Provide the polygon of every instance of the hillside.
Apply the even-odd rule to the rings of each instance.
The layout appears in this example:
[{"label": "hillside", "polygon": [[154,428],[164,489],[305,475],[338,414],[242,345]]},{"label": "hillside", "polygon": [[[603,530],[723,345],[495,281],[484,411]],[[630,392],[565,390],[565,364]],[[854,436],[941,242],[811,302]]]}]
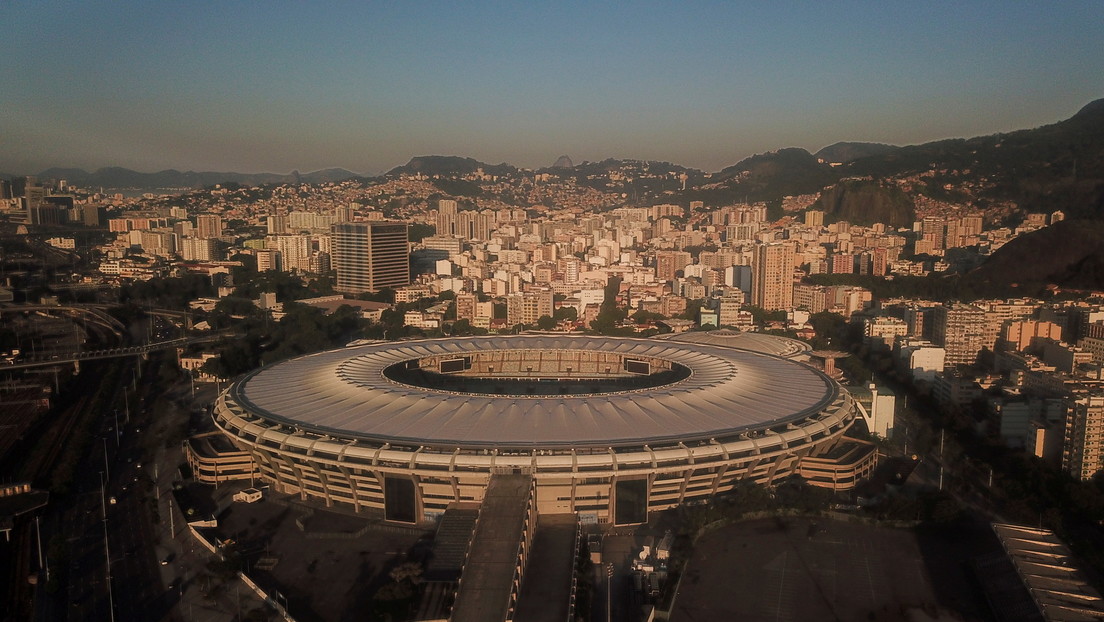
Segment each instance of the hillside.
[{"label": "hillside", "polygon": [[700,200],[715,204],[738,202],[771,201],[785,196],[815,193],[837,181],[840,177],[834,168],[820,162],[814,156],[803,149],[788,148],[750,157],[720,171],[700,187],[690,189],[679,194],[688,200]]},{"label": "hillside", "polygon": [[219,172],[183,172],[172,169],[151,173],[143,173],[120,167],[105,167],[90,173],[81,169],[71,168],[53,168],[40,172],[37,176],[40,181],[65,179],[67,183],[88,188],[132,189],[195,188],[227,183],[236,183],[250,186],[278,183],[320,183],[355,178],[356,174],[344,169],[326,169],[302,174],[295,170],[288,174]]},{"label": "hillside", "polygon": [[1097,100],[1085,106],[1070,119],[1038,128],[966,139],[953,139],[900,148],[887,154],[862,158],[840,167],[847,176],[902,177],[934,170],[930,185],[937,188],[945,185],[975,188],[978,206],[983,207],[994,201],[1012,201],[1026,211],[1048,212],[1060,209],[1073,218],[1104,219],[1104,100]]},{"label": "hillside", "polygon": [[862,225],[870,225],[879,222],[898,227],[910,225],[916,219],[914,201],[896,186],[867,180],[845,180],[821,192],[820,198],[813,204],[812,209],[825,210],[825,222],[830,223],[841,221]]},{"label": "hillside", "polygon": [[1016,283],[1028,291],[1052,284],[1070,288],[1095,289],[1104,290],[1104,221],[1066,220],[1019,237],[1000,248],[984,263],[966,276],[967,280],[977,283]]},{"label": "hillside", "polygon": [[[552,167],[537,171],[602,192],[620,194],[633,204],[702,200],[710,207],[742,202],[766,201],[776,206],[782,197],[815,194],[846,179],[891,180],[908,194],[907,198],[879,186],[839,186],[821,201],[827,211],[838,218],[864,222],[886,210],[895,224],[905,224],[912,200],[922,195],[950,205],[997,212],[997,219],[1019,212],[1050,212],[1061,209],[1070,219],[1104,220],[1104,99],[1089,103],[1069,119],[1041,127],[979,137],[950,139],[902,147],[875,143],[839,142],[812,153],[794,147],[755,155],[712,174],[666,162],[614,159],[572,165],[570,158],[560,157]],[[37,175],[44,181],[60,179],[88,188],[195,188],[231,182],[247,185],[335,181],[353,178],[370,184],[377,179],[359,177],[342,168],[299,174],[168,171],[145,173],[111,166],[91,173],[73,168],[50,169]],[[415,157],[386,175],[420,174],[435,178],[441,191],[457,196],[480,197],[483,181],[458,179],[480,170],[502,179],[526,173],[507,163],[492,165],[468,157],[430,155]]]},{"label": "hillside", "polygon": [[510,175],[517,172],[517,168],[505,163],[494,165],[490,165],[468,157],[431,155],[414,157],[407,164],[395,168],[387,172],[385,176],[392,177],[404,174],[412,175],[419,174],[430,176],[459,176],[471,174],[481,169],[487,174],[501,176]]},{"label": "hillside", "polygon": [[847,163],[861,158],[884,155],[901,148],[893,145],[877,143],[851,142],[839,142],[823,148],[815,153],[815,157],[829,163]]}]

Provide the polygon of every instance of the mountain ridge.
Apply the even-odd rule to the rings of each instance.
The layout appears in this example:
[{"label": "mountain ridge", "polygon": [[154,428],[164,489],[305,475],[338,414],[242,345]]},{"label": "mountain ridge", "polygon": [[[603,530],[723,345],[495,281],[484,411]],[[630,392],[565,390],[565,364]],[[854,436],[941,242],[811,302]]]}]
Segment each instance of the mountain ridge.
[{"label": "mountain ridge", "polygon": [[156,172],[144,173],[121,167],[108,166],[99,168],[91,172],[78,168],[53,167],[40,172],[36,176],[41,180],[65,180],[68,184],[86,187],[101,187],[115,189],[144,189],[197,188],[226,183],[237,183],[247,185],[260,185],[272,183],[322,183],[365,177],[356,173],[340,168],[330,168],[304,173],[294,170],[287,174],[271,173],[247,173],[204,171],[180,171],[176,169],[166,169]]},{"label": "mountain ridge", "polygon": [[[569,168],[550,168],[538,170],[602,190],[608,183],[598,178],[621,167],[654,172],[658,170],[683,180],[666,183],[635,183],[621,190],[634,200],[701,200],[713,205],[747,201],[778,201],[787,196],[817,194],[847,178],[880,180],[900,185],[912,195],[922,195],[984,211],[992,207],[1025,211],[1064,211],[1069,217],[1104,220],[1104,98],[1088,102],[1070,118],[1038,127],[969,138],[956,138],[900,147],[878,143],[839,142],[812,153],[795,146],[753,155],[711,174],[667,162],[611,158],[597,162],[584,161]],[[148,174],[117,167],[106,167],[90,173],[74,168],[47,169],[38,175],[43,179],[65,179],[76,186],[113,188],[197,188],[223,183],[259,184],[381,179],[338,169],[288,174],[178,171],[171,169]],[[502,177],[528,172],[507,163],[488,164],[469,157],[429,155],[412,157],[407,164],[390,169],[382,178],[411,174],[433,177],[468,176],[481,169],[487,175]]]}]

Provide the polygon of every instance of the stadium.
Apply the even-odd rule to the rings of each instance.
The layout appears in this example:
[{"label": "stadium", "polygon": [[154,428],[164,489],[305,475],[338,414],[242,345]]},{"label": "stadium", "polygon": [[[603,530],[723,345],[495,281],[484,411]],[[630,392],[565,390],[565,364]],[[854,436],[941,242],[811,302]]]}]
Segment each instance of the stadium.
[{"label": "stadium", "polygon": [[216,482],[255,473],[281,491],[361,511],[380,512],[387,520],[415,523],[436,519],[453,502],[481,502],[493,474],[522,473],[533,477],[538,513],[576,513],[583,522],[623,524],[645,523],[649,513],[715,495],[745,480],[769,484],[798,473],[813,483],[846,490],[874,467],[875,451],[843,435],[858,416],[853,398],[836,382],[813,367],[781,356],[701,342],[564,335],[524,335],[434,339],[366,344],[305,356],[264,367],[238,380],[220,395],[214,407],[214,423],[236,447],[236,452],[205,451],[192,442],[187,453],[197,478]]}]

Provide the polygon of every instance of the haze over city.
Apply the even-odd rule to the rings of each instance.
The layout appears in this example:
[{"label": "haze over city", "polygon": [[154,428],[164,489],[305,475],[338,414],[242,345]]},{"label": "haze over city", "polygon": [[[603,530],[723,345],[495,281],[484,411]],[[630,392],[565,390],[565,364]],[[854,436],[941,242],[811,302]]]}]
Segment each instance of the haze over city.
[{"label": "haze over city", "polygon": [[690,2],[611,5],[494,3],[24,2],[0,2],[4,46],[0,67],[0,622],[277,621],[628,622],[1104,619],[1104,2],[931,4]]},{"label": "haze over city", "polygon": [[326,5],[85,3],[6,3],[0,10],[7,42],[0,78],[7,86],[0,95],[1,172],[27,175],[52,166],[283,172],[338,167],[375,175],[423,154],[454,154],[536,168],[567,154],[576,162],[614,157],[666,160],[712,172],[757,152],[795,145],[813,151],[837,141],[873,141],[900,145],[1034,127],[1064,119],[1104,91],[1099,42],[1104,40],[1104,5],[1096,1],[1049,4],[980,3],[884,7],[856,2],[820,6],[725,3],[676,6],[655,3],[599,7],[574,2],[535,7],[490,2],[476,6],[424,3],[381,6],[352,3]]}]

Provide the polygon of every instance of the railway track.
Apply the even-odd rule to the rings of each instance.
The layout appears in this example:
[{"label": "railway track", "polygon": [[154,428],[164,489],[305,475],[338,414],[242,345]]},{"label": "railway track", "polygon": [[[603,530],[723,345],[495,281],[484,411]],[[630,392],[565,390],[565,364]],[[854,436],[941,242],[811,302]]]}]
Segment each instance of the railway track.
[{"label": "railway track", "polygon": [[[91,411],[99,403],[112,403],[117,396],[115,389],[117,375],[105,370],[104,374],[79,376],[67,390],[78,397],[52,414],[48,412],[35,428],[27,434],[29,442],[33,437],[33,446],[13,457],[18,467],[14,469],[19,481],[31,482],[35,488],[52,490],[51,506],[62,502],[75,475],[75,468],[85,456],[98,413]],[[13,604],[0,618],[2,622],[29,620],[34,616],[36,588],[26,580],[37,567],[37,545],[31,522],[25,518],[17,520],[10,545],[10,558],[5,565],[7,587],[6,602]],[[60,575],[54,578],[64,587],[66,569],[52,565]],[[105,391],[109,392],[104,399],[100,399],[100,394]],[[43,541],[44,553],[49,545]],[[50,537],[44,532],[44,539]]]},{"label": "railway track", "polygon": [[70,447],[73,433],[90,401],[88,395],[83,395],[62,411],[56,420],[47,425],[37,440],[35,447],[29,454],[24,462],[20,471],[20,480],[32,482],[35,487],[47,489],[52,482],[53,469],[64,450]]}]

